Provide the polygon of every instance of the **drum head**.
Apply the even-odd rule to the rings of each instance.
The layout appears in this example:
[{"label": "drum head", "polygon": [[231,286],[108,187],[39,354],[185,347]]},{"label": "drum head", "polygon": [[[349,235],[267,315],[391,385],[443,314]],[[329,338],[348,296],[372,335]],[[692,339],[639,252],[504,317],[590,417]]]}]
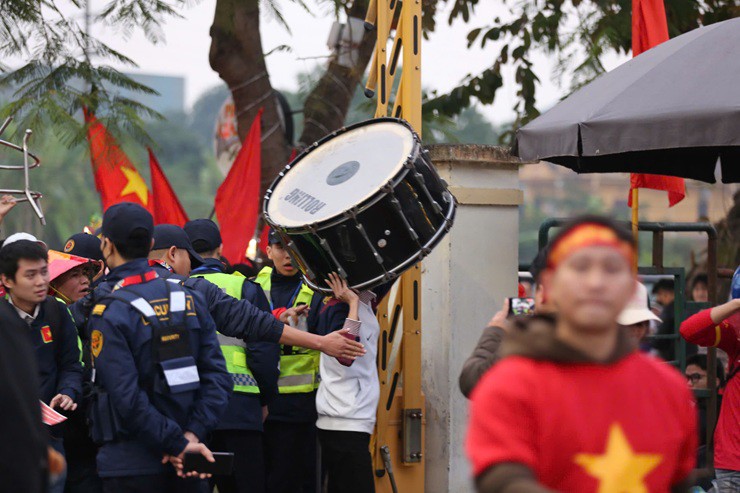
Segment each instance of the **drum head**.
[{"label": "drum head", "polygon": [[405,125],[395,122],[384,121],[355,127],[330,139],[308,153],[285,173],[284,177],[277,182],[267,205],[267,213],[272,223],[287,228],[300,227],[330,219],[360,204],[378,192],[380,188],[400,172],[405,162],[413,151],[415,142],[413,134]]}]

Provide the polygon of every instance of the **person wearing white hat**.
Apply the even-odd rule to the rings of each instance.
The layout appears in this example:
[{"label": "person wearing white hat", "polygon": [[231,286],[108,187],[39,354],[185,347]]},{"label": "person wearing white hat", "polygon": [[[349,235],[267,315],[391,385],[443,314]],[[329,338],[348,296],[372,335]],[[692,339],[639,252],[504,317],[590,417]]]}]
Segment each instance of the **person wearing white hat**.
[{"label": "person wearing white hat", "polygon": [[625,328],[637,348],[648,332],[651,320],[660,323],[661,319],[650,310],[647,288],[641,283],[637,281],[637,287],[632,298],[620,314],[617,320],[619,325]]},{"label": "person wearing white hat", "polygon": [[47,245],[43,241],[39,240],[34,236],[28,233],[23,232],[19,232],[11,235],[3,241],[2,246],[3,247],[7,246],[17,241],[24,240],[31,241],[40,244],[44,249],[48,249]]}]

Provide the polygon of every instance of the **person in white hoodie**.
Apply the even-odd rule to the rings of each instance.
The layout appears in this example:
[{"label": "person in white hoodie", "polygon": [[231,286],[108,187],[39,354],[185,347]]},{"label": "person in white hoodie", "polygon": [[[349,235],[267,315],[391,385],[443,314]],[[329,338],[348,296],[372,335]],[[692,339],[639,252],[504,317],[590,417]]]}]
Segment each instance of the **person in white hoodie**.
[{"label": "person in white hoodie", "polygon": [[332,312],[349,310],[342,329],[356,335],[356,339],[364,345],[367,352],[363,357],[352,360],[321,356],[320,365],[321,382],[317,394],[316,403],[318,416],[317,425],[322,454],[322,462],[327,473],[328,493],[371,493],[375,492],[371,457],[369,449],[370,438],[376,421],[376,412],[379,400],[379,385],[376,365],[377,343],[380,329],[371,304],[376,295],[370,291],[356,292],[348,287],[346,281],[333,273],[327,281],[335,296],[326,303],[327,307],[315,319],[319,330],[330,325],[326,322],[332,318]]}]

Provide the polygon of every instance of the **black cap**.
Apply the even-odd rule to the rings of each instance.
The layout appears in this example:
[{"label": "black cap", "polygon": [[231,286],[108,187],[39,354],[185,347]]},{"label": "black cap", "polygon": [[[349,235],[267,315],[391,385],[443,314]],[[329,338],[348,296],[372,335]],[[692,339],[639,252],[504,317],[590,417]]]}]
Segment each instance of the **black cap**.
[{"label": "black cap", "polygon": [[183,228],[195,250],[200,253],[205,252],[210,252],[217,249],[222,243],[219,227],[212,220],[203,218],[193,220],[186,223]]},{"label": "black cap", "polygon": [[101,241],[97,236],[86,233],[77,233],[68,238],[64,245],[63,252],[85,258],[98,261],[103,260],[103,256],[100,247]]},{"label": "black cap", "polygon": [[282,238],[276,230],[272,228],[270,228],[268,236],[268,243],[269,245],[276,244],[282,244],[283,242]]},{"label": "black cap", "polygon": [[103,236],[109,239],[118,247],[125,245],[130,241],[134,232],[138,230],[144,230],[148,235],[150,242],[154,230],[153,217],[145,208],[140,205],[129,202],[122,202],[111,206],[104,213],[101,231]]},{"label": "black cap", "polygon": [[167,249],[173,246],[182,249],[187,250],[191,259],[191,266],[194,268],[203,264],[203,260],[201,256],[197,254],[193,248],[187,235],[183,229],[178,226],[170,224],[161,224],[154,227],[154,243],[153,250]]}]

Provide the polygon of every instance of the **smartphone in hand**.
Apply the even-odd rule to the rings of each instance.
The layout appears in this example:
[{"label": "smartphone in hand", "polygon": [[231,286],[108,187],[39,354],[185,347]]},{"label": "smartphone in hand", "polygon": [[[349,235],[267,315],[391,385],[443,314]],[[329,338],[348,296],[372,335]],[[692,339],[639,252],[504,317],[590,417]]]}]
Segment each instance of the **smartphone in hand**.
[{"label": "smartphone in hand", "polygon": [[534,298],[522,298],[517,297],[509,299],[509,316],[526,316],[534,314],[535,302]]},{"label": "smartphone in hand", "polygon": [[205,474],[224,475],[230,475],[233,470],[234,454],[223,452],[213,452],[215,462],[209,462],[206,457],[199,453],[185,453],[183,461],[183,468],[184,472],[189,472],[194,471]]}]

